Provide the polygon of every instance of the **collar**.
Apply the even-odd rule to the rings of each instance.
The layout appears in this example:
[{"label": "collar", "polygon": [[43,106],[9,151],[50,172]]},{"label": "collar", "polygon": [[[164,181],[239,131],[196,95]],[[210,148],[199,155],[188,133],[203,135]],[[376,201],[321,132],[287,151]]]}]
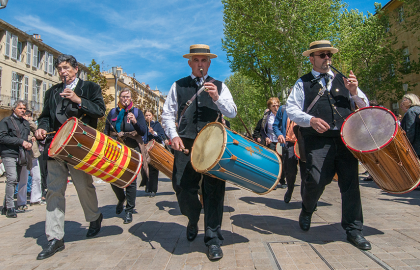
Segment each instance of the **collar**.
[{"label": "collar", "polygon": [[[197,79],[197,77],[192,74],[190,75],[193,80],[195,80],[196,77]],[[208,75],[207,73],[204,77],[205,81],[207,79]],[[200,85],[202,82],[202,77],[199,78],[200,80]]]},{"label": "collar", "polygon": [[75,88],[79,80],[80,79],[76,77],[76,79],[72,82],[70,84],[66,84],[66,87],[64,88],[68,88],[74,91]]},{"label": "collar", "polygon": [[[319,77],[321,73],[316,71],[312,69],[312,71],[311,72],[314,77],[314,78],[318,78]],[[334,78],[334,74],[331,70],[331,69],[327,72],[328,76],[329,74],[330,80]]]},{"label": "collar", "polygon": [[14,112],[12,115],[13,117],[21,122],[23,122],[24,118],[22,117],[23,118],[19,118]]}]

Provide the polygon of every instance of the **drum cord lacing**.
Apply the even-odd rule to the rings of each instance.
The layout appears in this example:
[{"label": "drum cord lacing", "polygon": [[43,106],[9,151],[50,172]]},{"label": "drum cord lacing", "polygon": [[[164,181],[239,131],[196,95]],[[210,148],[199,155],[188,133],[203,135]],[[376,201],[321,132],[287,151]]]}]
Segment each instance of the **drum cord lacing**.
[{"label": "drum cord lacing", "polygon": [[[278,162],[278,159],[273,159],[273,158],[262,153],[256,149],[255,148],[255,153],[258,155],[263,157],[269,159],[274,162]],[[246,149],[247,146],[249,147],[253,147],[250,145],[248,145],[242,143],[238,143],[237,145],[241,146]],[[233,141],[234,139],[230,134],[227,134]],[[230,144],[234,144],[233,142],[229,142],[225,145]],[[225,148],[231,153],[232,156],[232,154],[229,150],[229,149]]]},{"label": "drum cord lacing", "polygon": [[[226,170],[226,171],[222,173],[224,173],[226,174],[242,180],[249,183],[267,190],[269,190],[269,188],[268,188],[250,180],[234,173]],[[219,172],[221,171],[215,170],[210,170],[210,172]],[[218,164],[222,169],[222,167],[218,162]]]}]

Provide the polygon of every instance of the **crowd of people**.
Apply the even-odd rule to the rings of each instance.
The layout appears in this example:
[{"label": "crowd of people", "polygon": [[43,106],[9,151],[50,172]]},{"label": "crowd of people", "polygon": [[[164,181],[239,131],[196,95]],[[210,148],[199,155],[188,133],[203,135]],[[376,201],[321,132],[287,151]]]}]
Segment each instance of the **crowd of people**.
[{"label": "crowd of people", "polygon": [[[54,63],[62,82],[51,87],[45,94],[44,106],[41,114],[35,122],[25,100],[18,100],[12,109],[12,114],[0,121],[0,174],[6,173],[6,186],[2,214],[9,218],[14,218],[28,209],[28,190],[30,190],[29,205],[46,205],[45,233],[49,244],[37,255],[39,260],[47,258],[64,249],[65,195],[69,173],[76,190],[89,228],[85,237],[93,237],[100,232],[103,215],[100,211],[92,175],[59,160],[47,156],[53,135],[73,115],[92,128],[97,128],[98,118],[106,117],[104,134],[140,153],[143,158],[140,187],[144,187],[148,196],[154,197],[158,190],[158,178],[159,170],[150,164],[145,145],[152,141],[171,147],[174,158],[172,183],[181,213],[187,217],[186,234],[187,241],[194,241],[198,233],[198,223],[201,211],[204,210],[204,243],[207,247],[209,260],[217,260],[223,257],[222,245],[224,238],[221,230],[225,190],[225,182],[209,175],[196,172],[192,166],[190,153],[195,139],[206,124],[217,121],[229,127],[229,123],[224,117],[232,118],[236,116],[237,108],[228,87],[224,83],[209,76],[208,72],[211,62],[217,55],[211,53],[208,45],[197,44],[191,46],[188,54],[183,55],[191,69],[191,74],[173,83],[163,108],[162,124],[156,120],[152,110],[137,108],[133,105],[130,89],[124,88],[119,92],[118,105],[105,116],[106,108],[99,85],[78,78],[78,63],[72,55],[60,55]],[[278,180],[280,188],[287,188],[283,199],[286,204],[292,199],[298,172],[300,171],[300,194],[302,203],[298,226],[304,231],[309,231],[313,214],[324,190],[336,173],[342,200],[342,211],[341,224],[346,233],[348,241],[360,249],[368,251],[372,247],[363,234],[363,216],[358,174],[358,161],[340,139],[340,130],[344,121],[355,109],[376,105],[374,101],[370,103],[358,85],[357,77],[351,70],[348,77],[332,72],[330,67],[333,55],[339,51],[328,40],[314,41],[304,53],[312,65],[312,70],[298,79],[290,90],[287,100],[282,106],[278,97],[272,97],[267,100],[267,108],[255,128],[252,136],[254,141],[278,153],[282,161],[282,173]],[[420,100],[415,94],[405,94],[400,107],[405,113],[403,118],[398,119],[417,155],[420,155],[420,129],[416,128],[420,121]],[[116,196],[115,212],[118,216],[125,210],[123,224],[132,223],[136,200],[137,182],[135,178],[129,185],[122,187],[110,185]]]}]

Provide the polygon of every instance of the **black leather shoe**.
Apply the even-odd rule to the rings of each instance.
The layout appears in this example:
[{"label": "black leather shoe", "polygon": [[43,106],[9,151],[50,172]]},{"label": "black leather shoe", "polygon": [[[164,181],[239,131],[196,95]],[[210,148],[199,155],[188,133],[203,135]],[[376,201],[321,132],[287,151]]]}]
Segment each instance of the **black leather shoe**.
[{"label": "black leather shoe", "polygon": [[17,214],[16,213],[15,208],[8,208],[6,213],[6,217],[9,218],[17,218]]},{"label": "black leather shoe", "polygon": [[187,228],[186,235],[187,233],[187,240],[189,241],[193,241],[196,237],[198,233],[198,228],[197,224],[191,224],[189,221]]},{"label": "black leather shoe", "polygon": [[101,228],[101,223],[103,219],[103,217],[102,212],[99,217],[96,221],[90,222],[90,224],[86,237],[92,237],[98,234]]},{"label": "black leather shoe", "polygon": [[285,203],[289,203],[291,199],[291,194],[289,193],[289,189],[285,194],[284,197],[284,201]]},{"label": "black leather shoe", "polygon": [[310,229],[311,221],[312,214],[308,214],[306,213],[302,210],[299,216],[299,224],[300,228],[304,231],[308,231]]},{"label": "black leather shoe", "polygon": [[124,222],[122,223],[127,224],[128,224],[132,222],[133,218],[132,220],[132,214],[131,212],[127,212],[125,218],[124,217]]},{"label": "black leather shoe", "polygon": [[117,205],[116,206],[116,213],[117,215],[121,214],[124,208],[124,201],[118,201]]},{"label": "black leather shoe", "polygon": [[353,236],[351,234],[347,234],[347,240],[351,243],[358,248],[362,250],[370,250],[371,248],[371,244],[360,234]]},{"label": "black leather shoe", "polygon": [[55,253],[60,251],[64,249],[65,248],[63,239],[60,240],[56,239],[52,239],[54,240],[50,240],[47,247],[42,250],[43,251],[39,253],[37,257],[37,260],[42,260],[50,257],[54,255]]},{"label": "black leather shoe", "polygon": [[222,258],[223,257],[223,253],[221,247],[218,245],[210,245],[208,248],[208,256],[209,260],[218,260]]}]

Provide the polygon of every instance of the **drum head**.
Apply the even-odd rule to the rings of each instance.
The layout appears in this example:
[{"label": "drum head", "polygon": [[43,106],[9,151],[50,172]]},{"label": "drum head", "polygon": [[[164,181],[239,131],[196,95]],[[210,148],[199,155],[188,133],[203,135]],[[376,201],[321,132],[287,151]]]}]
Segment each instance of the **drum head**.
[{"label": "drum head", "polygon": [[282,147],[280,143],[277,143],[276,146],[276,152],[280,155],[282,155]]},{"label": "drum head", "polygon": [[225,148],[226,138],[226,132],[221,123],[210,123],[203,128],[195,139],[191,156],[191,161],[192,165],[197,172],[203,172],[209,170],[215,166],[217,162],[221,157],[224,152]]},{"label": "drum head", "polygon": [[362,152],[369,152],[378,150],[386,146],[392,139],[395,135],[398,129],[395,116],[387,109],[379,107],[367,107],[357,111],[349,116],[344,123],[341,131],[341,135],[344,143],[352,150]]},{"label": "drum head", "polygon": [[75,124],[76,119],[74,118],[70,118],[62,125],[54,137],[49,150],[49,155],[53,157],[60,152],[62,148],[64,148],[67,143],[69,138],[71,137],[73,133],[73,129],[76,123]]}]

